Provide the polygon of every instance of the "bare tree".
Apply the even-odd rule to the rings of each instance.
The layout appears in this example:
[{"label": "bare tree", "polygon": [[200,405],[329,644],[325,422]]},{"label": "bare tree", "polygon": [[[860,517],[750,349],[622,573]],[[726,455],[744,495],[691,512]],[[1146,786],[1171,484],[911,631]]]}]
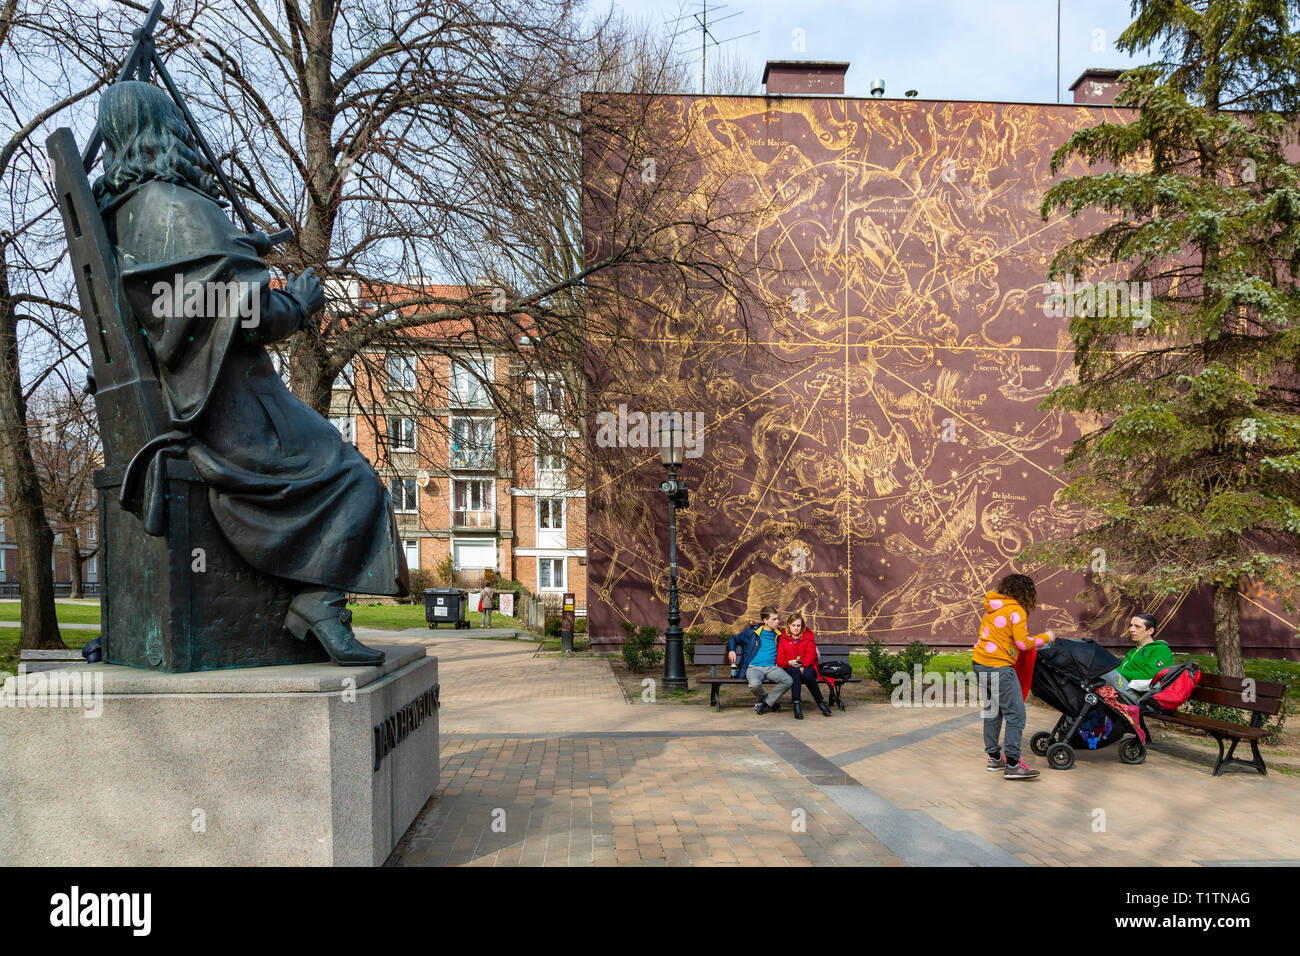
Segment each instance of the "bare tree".
[{"label": "bare tree", "polygon": [[58,268],[65,254],[62,223],[54,205],[43,140],[56,122],[71,122],[71,112],[100,89],[113,71],[113,51],[125,47],[128,35],[108,17],[86,16],[94,7],[55,0],[37,5],[7,0],[0,9],[0,202],[5,220],[0,230],[0,466],[17,547],[22,596],[21,649],[63,647],[55,616],[52,570],[53,532],[47,520],[39,473],[32,454],[27,404],[34,390],[52,377],[71,389],[75,369],[84,369],[84,337],[69,277]]},{"label": "bare tree", "polygon": [[71,598],[83,598],[84,563],[99,551],[98,533],[91,538],[84,534],[84,529],[97,527],[96,502],[92,474],[103,462],[96,411],[86,392],[49,385],[35,394],[29,405],[34,425],[31,446],[48,520],[56,536],[61,536],[69,554]]}]

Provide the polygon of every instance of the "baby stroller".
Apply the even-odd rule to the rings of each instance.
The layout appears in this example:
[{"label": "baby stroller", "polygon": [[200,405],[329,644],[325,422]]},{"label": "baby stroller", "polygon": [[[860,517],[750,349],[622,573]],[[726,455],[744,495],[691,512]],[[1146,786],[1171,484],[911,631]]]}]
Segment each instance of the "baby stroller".
[{"label": "baby stroller", "polygon": [[1058,639],[1037,650],[1031,686],[1034,695],[1062,714],[1052,731],[1033,734],[1029,747],[1036,755],[1045,756],[1050,767],[1062,771],[1074,766],[1076,749],[1098,749],[1118,743],[1120,760],[1127,764],[1140,764],[1146,759],[1145,730],[1136,706],[1124,713],[1125,701],[1109,688],[1101,676],[1118,667],[1120,660],[1095,641]]}]

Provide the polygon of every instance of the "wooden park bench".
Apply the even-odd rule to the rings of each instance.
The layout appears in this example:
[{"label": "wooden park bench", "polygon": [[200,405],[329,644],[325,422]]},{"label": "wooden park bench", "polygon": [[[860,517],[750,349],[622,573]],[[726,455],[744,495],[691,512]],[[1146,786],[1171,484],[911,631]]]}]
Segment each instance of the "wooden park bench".
[{"label": "wooden park bench", "polygon": [[[1143,718],[1155,718],[1177,725],[1202,730],[1214,737],[1218,745],[1219,755],[1213,770],[1213,776],[1219,776],[1228,764],[1238,764],[1256,769],[1258,773],[1266,775],[1267,771],[1257,743],[1268,734],[1262,727],[1264,716],[1278,715],[1287,691],[1286,684],[1264,681],[1256,681],[1203,672],[1199,683],[1190,699],[1252,712],[1251,724],[1246,725],[1180,712],[1148,711]],[[1243,740],[1250,741],[1253,759],[1248,761],[1234,756],[1237,745]],[[1232,741],[1225,755],[1225,741]]]},{"label": "wooden park bench", "polygon": [[[727,659],[727,649],[725,644],[697,643],[694,650],[694,664],[711,666],[711,676],[696,679],[699,685],[710,685],[710,703],[715,711],[721,711],[720,688],[725,685],[737,685],[748,686],[748,679],[730,677],[730,665]],[[837,661],[848,663],[851,645],[843,644],[818,644],[818,659],[821,664]],[[843,711],[845,707],[841,697],[844,684],[862,682],[858,676],[832,682],[825,678],[820,681],[828,687],[827,703]],[[720,665],[724,670],[724,677],[716,674]]]}]

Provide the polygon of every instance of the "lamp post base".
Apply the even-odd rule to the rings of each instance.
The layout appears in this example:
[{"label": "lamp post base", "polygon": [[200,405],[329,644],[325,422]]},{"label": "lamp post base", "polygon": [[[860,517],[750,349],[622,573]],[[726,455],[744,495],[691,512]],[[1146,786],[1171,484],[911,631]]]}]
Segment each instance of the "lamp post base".
[{"label": "lamp post base", "polygon": [[663,683],[664,691],[683,691],[687,689],[688,683],[685,671],[683,639],[683,632],[680,626],[674,622],[665,630],[665,653]]}]

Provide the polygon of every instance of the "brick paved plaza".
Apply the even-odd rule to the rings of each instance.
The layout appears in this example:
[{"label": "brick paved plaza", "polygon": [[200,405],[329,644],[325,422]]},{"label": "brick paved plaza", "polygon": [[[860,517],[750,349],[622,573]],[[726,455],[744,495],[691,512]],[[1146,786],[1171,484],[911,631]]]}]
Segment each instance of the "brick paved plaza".
[{"label": "brick paved plaza", "polygon": [[[1232,771],[1213,779],[1209,758],[1189,748],[1158,740],[1144,765],[1124,766],[1112,751],[1081,752],[1074,770],[1056,772],[1045,769],[1037,782],[1011,782],[985,771],[977,709],[895,708],[883,700],[852,701],[828,720],[809,707],[802,722],[788,711],[757,717],[740,691],[731,691],[721,714],[703,705],[627,701],[606,659],[536,657],[536,643],[470,639],[407,631],[395,640],[425,643],[441,663],[442,785],[388,860],[394,865],[1075,865],[1300,865],[1300,777],[1272,759],[1268,777]],[[1026,735],[1048,727],[1047,711],[1032,706]],[[377,643],[394,643],[393,632],[371,633]]]}]

